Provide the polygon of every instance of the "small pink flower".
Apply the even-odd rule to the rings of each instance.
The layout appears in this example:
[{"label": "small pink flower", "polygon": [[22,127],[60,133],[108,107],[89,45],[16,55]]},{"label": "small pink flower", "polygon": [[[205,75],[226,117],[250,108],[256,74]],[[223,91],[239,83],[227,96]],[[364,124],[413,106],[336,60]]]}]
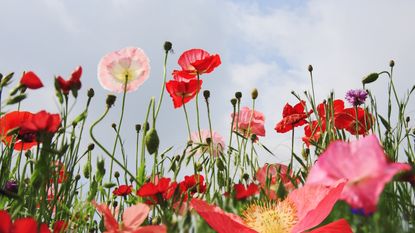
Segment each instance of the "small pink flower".
[{"label": "small pink flower", "polygon": [[225,146],[224,138],[219,134],[216,132],[212,131],[212,135],[211,136],[210,130],[201,130],[200,137],[199,136],[198,132],[193,132],[191,135],[191,140],[195,143],[199,143],[201,137],[201,143],[206,144],[206,146],[201,146],[200,150],[202,154],[203,153],[210,153],[210,147],[207,140],[209,139],[212,144],[212,150],[213,154],[212,156],[216,157],[220,155],[223,151]]},{"label": "small pink flower", "polygon": [[[280,232],[301,233],[318,225],[328,216],[339,197],[345,185],[345,180],[340,180],[332,186],[314,185],[307,185],[290,193],[284,201],[266,204],[255,203],[250,205],[242,214],[242,218],[233,214],[227,213],[218,207],[209,204],[199,199],[192,199],[190,203],[194,209],[211,227],[219,233],[232,233],[237,232],[244,233],[267,232]],[[339,220],[330,224],[317,228],[310,232],[329,233],[352,233],[351,228],[345,220]]]},{"label": "small pink flower", "polygon": [[144,233],[148,232],[159,233],[166,233],[167,229],[164,225],[160,225],[140,226],[146,219],[150,210],[150,209],[147,205],[140,203],[125,209],[122,218],[122,223],[119,224],[112,214],[110,210],[107,205],[103,204],[98,204],[95,202],[91,202],[96,208],[98,212],[100,212],[104,219],[104,223],[106,230],[104,233]]},{"label": "small pink flower", "polygon": [[144,83],[144,82],[149,76],[150,68],[149,59],[141,48],[128,47],[118,51],[112,52],[104,56],[100,61],[98,67],[98,78],[101,85],[107,90],[115,92],[124,92],[125,83],[127,82],[126,91],[130,92],[135,90]]},{"label": "small pink flower", "polygon": [[[239,112],[234,114],[232,112],[231,116],[234,120],[233,130],[234,129],[235,131],[237,127],[238,131],[242,133],[243,135],[247,137],[253,134],[257,135],[258,136],[265,136],[265,127],[264,129],[265,118],[264,114],[260,112],[254,110],[254,111],[247,107],[242,107]],[[249,131],[249,135],[248,134]]]},{"label": "small pink flower", "polygon": [[330,185],[339,179],[346,178],[348,182],[342,193],[341,198],[351,205],[351,207],[365,214],[369,214],[375,211],[377,203],[386,183],[390,181],[396,173],[411,169],[410,165],[398,163],[389,163],[383,150],[376,136],[371,135],[349,143],[340,141],[333,142],[319,158],[311,170],[307,178],[306,184],[321,184]]}]

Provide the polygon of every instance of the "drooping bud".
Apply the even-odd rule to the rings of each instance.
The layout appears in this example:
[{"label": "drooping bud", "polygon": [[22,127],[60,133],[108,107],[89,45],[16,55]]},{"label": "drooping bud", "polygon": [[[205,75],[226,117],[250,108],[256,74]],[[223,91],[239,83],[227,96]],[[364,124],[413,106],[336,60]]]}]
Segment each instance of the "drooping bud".
[{"label": "drooping bud", "polygon": [[95,145],[96,144],[92,143],[88,145],[88,151],[92,151],[94,149]]},{"label": "drooping bud", "polygon": [[95,93],[93,88],[90,88],[89,90],[88,88],[87,95],[90,99],[91,98],[95,95]]},{"label": "drooping bud", "polygon": [[117,171],[114,172],[114,177],[118,179],[120,177],[120,173]]},{"label": "drooping bud", "polygon": [[140,124],[136,124],[135,127],[137,133],[139,133],[141,129],[141,125]]},{"label": "drooping bud", "polygon": [[116,98],[116,96],[115,95],[111,95],[111,94],[107,96],[106,103],[108,108],[112,107],[114,105]]},{"label": "drooping bud", "polygon": [[210,91],[208,90],[204,90],[203,95],[206,100],[210,97]]},{"label": "drooping bud", "polygon": [[237,101],[237,99],[236,98],[232,98],[231,101],[231,103],[234,107],[236,105]]},{"label": "drooping bud", "polygon": [[112,123],[111,126],[114,130],[117,130],[117,126],[116,123]]},{"label": "drooping bud", "polygon": [[170,51],[172,48],[172,43],[169,41],[165,41],[164,46],[163,45],[165,52],[166,50],[166,53]]},{"label": "drooping bud", "polygon": [[362,83],[365,84],[371,83],[377,80],[379,76],[379,74],[377,73],[372,73],[368,75],[362,79]]},{"label": "drooping bud", "polygon": [[249,174],[245,173],[244,175],[243,173],[243,178],[245,181],[249,180]]},{"label": "drooping bud", "polygon": [[240,101],[241,97],[242,97],[242,93],[238,91],[238,92],[235,93],[235,96],[238,101]]},{"label": "drooping bud", "polygon": [[253,100],[254,99],[255,100],[258,96],[258,91],[255,87],[251,92],[251,96]]},{"label": "drooping bud", "polygon": [[390,60],[389,66],[392,68],[392,66],[393,68],[395,64],[394,60]]},{"label": "drooping bud", "polygon": [[145,141],[148,153],[151,154],[155,153],[158,149],[159,145],[159,138],[157,132],[155,128],[150,129],[146,134],[145,139]]}]

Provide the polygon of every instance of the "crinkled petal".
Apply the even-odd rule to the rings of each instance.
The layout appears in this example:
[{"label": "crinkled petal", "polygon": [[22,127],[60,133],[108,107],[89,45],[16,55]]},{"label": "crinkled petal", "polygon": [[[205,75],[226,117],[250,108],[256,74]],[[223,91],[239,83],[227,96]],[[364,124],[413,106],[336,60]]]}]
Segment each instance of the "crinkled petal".
[{"label": "crinkled petal", "polygon": [[237,216],[229,213],[225,213],[222,209],[213,205],[210,205],[204,201],[199,199],[191,199],[191,205],[195,211],[199,212],[198,213],[211,227],[213,229],[219,233],[236,233],[234,232],[243,233],[256,233],[256,231],[251,229],[243,224],[243,221]]},{"label": "crinkled petal", "polygon": [[167,231],[167,227],[164,225],[154,225],[150,226],[146,226],[142,227],[139,229],[133,232],[134,233],[166,233]]},{"label": "crinkled petal", "polygon": [[341,219],[326,225],[318,228],[309,232],[310,233],[353,233],[353,232],[350,226],[346,220],[345,219]]},{"label": "crinkled petal", "polygon": [[123,223],[126,229],[127,228],[133,230],[138,229],[140,225],[144,222],[147,217],[150,210],[150,209],[147,205],[140,203],[137,204],[126,209],[125,210],[123,214]]},{"label": "crinkled petal", "polygon": [[6,233],[10,232],[10,230],[12,226],[11,218],[7,211],[0,210],[0,233]]},{"label": "crinkled petal", "polygon": [[111,213],[111,212],[107,205],[103,204],[98,204],[94,201],[92,201],[92,204],[96,207],[97,211],[101,213],[101,214],[104,218],[104,224],[107,231],[116,231],[118,228],[118,223],[115,219]]},{"label": "crinkled petal", "polygon": [[345,180],[339,180],[335,185],[327,187],[323,185],[313,184],[306,185],[301,188],[295,190],[290,193],[287,198],[295,203],[297,210],[298,217],[299,221],[294,227],[291,233],[299,233],[309,229],[318,225],[328,216],[332,209],[334,205],[340,197],[346,182]]}]

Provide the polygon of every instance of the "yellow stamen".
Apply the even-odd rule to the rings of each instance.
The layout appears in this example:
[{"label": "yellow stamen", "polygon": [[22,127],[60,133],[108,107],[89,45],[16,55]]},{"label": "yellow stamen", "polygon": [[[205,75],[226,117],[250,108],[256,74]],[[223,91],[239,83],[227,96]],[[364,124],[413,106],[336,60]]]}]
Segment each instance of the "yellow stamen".
[{"label": "yellow stamen", "polygon": [[261,203],[256,203],[252,204],[243,212],[242,216],[246,225],[257,231],[261,233],[290,233],[295,224],[298,222],[297,211],[295,205],[287,199],[281,202]]}]

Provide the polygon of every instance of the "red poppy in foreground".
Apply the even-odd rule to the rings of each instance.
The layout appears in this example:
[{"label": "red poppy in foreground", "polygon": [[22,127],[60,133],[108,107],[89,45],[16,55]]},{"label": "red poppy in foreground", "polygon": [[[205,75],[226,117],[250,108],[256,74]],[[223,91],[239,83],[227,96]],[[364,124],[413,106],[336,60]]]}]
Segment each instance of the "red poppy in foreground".
[{"label": "red poppy in foreground", "polygon": [[157,233],[163,233],[167,232],[166,226],[162,225],[156,225],[140,226],[146,219],[149,213],[150,209],[147,205],[140,203],[130,207],[126,208],[122,216],[122,223],[118,223],[116,219],[111,213],[111,212],[107,205],[103,204],[98,204],[94,202],[92,203],[96,208],[98,212],[100,212],[103,217],[106,230],[104,233],[150,233],[148,232]]},{"label": "red poppy in foreground", "polygon": [[402,171],[408,170],[412,167],[406,164],[394,163],[389,163],[383,150],[376,136],[371,135],[349,143],[341,141],[337,141],[330,144],[324,153],[320,155],[317,161],[311,170],[307,178],[306,184],[318,184],[331,185],[339,179],[347,179],[348,182],[342,193],[341,198],[347,202],[354,209],[359,210],[365,214],[373,213],[376,209],[377,203],[385,185],[392,179],[394,175]]},{"label": "red poppy in foreground", "polygon": [[38,76],[32,71],[29,71],[24,73],[20,81],[20,84],[27,88],[32,89],[38,89],[44,86],[43,85],[43,84]]},{"label": "red poppy in foreground", "polygon": [[113,192],[114,195],[119,196],[126,196],[130,194],[131,194],[132,190],[132,186],[130,185],[120,185],[120,186],[116,188]]},{"label": "red poppy in foreground", "polygon": [[[339,197],[345,185],[345,181],[338,181],[334,186],[312,185],[307,185],[290,193],[287,198],[283,201],[260,204],[252,204],[242,213],[242,218],[233,214],[227,213],[217,207],[199,199],[193,199],[190,204],[210,226],[219,233],[232,233],[236,232],[247,233],[253,233],[257,232],[264,233],[300,233],[310,229],[318,225],[328,216]],[[330,224],[321,227],[309,232],[332,233],[352,233],[351,228],[345,220],[339,220]]]},{"label": "red poppy in foreground", "polygon": [[[12,223],[10,215],[6,211],[2,210],[0,210],[0,233],[34,233],[38,232],[38,225],[35,219],[29,217],[25,218],[21,218],[16,220]],[[50,233],[50,231],[47,225],[45,224],[41,224],[39,233]]]},{"label": "red poppy in foreground", "polygon": [[59,220],[55,222],[53,229],[53,233],[63,233],[67,230],[68,226],[68,223],[62,220]]},{"label": "red poppy in foreground", "polygon": [[159,179],[157,178],[155,182],[149,182],[141,186],[137,191],[137,195],[146,199],[146,203],[149,204],[156,204],[165,201],[169,200],[173,195],[175,191],[177,186],[177,182],[169,182],[172,180],[169,178],[164,178],[164,177]]},{"label": "red poppy in foreground", "polygon": [[81,87],[81,83],[80,79],[82,74],[82,67],[80,66],[78,66],[72,73],[70,78],[68,80],[64,80],[61,76],[58,76],[56,79],[57,84],[60,90],[63,94],[67,95],[72,89],[72,92],[75,97],[77,96],[77,92]]},{"label": "red poppy in foreground", "polygon": [[305,106],[305,101],[301,101],[301,102],[295,105],[294,107],[287,103],[284,107],[282,115],[283,119],[275,125],[275,130],[279,133],[283,133],[287,132],[291,130],[295,127],[301,126],[307,123],[306,119],[308,115],[312,113],[312,110],[308,113],[304,112]]},{"label": "red poppy in foreground", "polygon": [[174,108],[179,108],[179,107],[193,99],[200,90],[202,85],[202,80],[190,80],[189,82],[181,81],[171,80],[166,83],[166,88],[172,98],[174,106]]},{"label": "red poppy in foreground", "polygon": [[[39,134],[54,134],[58,129],[60,125],[60,114],[51,114],[44,111],[39,112],[35,114],[30,112],[22,111],[15,111],[7,113],[0,118],[0,138],[5,144],[10,145],[14,140],[14,150],[27,150],[41,142],[39,139]],[[11,132],[16,129],[15,133]],[[14,136],[16,138],[13,140]]]},{"label": "red poppy in foreground", "polygon": [[220,56],[216,54],[215,55],[211,55],[204,50],[200,49],[192,49],[185,51],[179,58],[178,63],[181,67],[183,69],[179,71],[174,69],[173,75],[179,75],[186,79],[190,79],[195,78],[196,75],[205,73],[209,73],[213,71],[217,67],[221,64]]}]

